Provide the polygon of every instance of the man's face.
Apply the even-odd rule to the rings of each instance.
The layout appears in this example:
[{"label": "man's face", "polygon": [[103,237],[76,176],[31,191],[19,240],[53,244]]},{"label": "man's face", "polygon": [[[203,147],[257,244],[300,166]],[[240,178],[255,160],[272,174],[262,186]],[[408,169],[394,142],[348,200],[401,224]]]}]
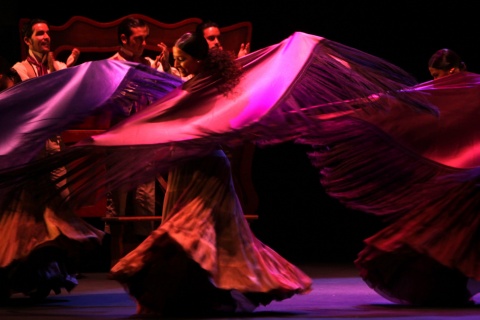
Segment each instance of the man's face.
[{"label": "man's face", "polygon": [[206,39],[210,49],[216,47],[221,50],[223,49],[222,44],[221,46],[220,36],[221,36],[219,28],[215,27],[209,27],[203,30],[205,39]]},{"label": "man's face", "polygon": [[131,28],[132,34],[128,38],[124,35],[122,35],[122,41],[124,48],[132,52],[135,57],[142,57],[146,44],[146,40],[149,35],[149,27],[135,27]]},{"label": "man's face", "polygon": [[24,38],[24,40],[28,46],[30,50],[41,53],[45,54],[50,51],[50,42],[49,29],[47,24],[43,23],[38,23],[32,26],[33,32],[31,38]]}]

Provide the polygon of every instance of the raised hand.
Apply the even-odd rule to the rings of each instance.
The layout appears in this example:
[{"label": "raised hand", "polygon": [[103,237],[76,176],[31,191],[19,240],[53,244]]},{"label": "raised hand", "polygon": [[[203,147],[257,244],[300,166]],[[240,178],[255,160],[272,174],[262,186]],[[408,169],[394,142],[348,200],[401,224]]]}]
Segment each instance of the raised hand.
[{"label": "raised hand", "polygon": [[238,53],[237,57],[242,57],[249,53],[250,53],[250,43],[245,43],[247,44],[242,43],[240,47],[240,49]]},{"label": "raised hand", "polygon": [[71,53],[67,59],[66,63],[67,67],[70,67],[74,65],[77,61],[80,54],[80,50],[78,48],[74,48]]},{"label": "raised hand", "polygon": [[160,54],[156,56],[155,63],[155,68],[158,69],[162,64],[162,67],[163,71],[167,72],[170,70],[169,51],[167,45],[162,42],[161,43],[156,45],[160,48]]}]

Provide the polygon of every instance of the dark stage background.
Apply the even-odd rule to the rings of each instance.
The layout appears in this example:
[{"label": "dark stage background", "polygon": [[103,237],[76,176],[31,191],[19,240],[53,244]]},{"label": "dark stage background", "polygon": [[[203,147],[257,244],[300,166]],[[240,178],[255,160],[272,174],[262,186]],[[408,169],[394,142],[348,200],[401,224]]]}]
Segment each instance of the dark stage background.
[{"label": "dark stage background", "polygon": [[[427,65],[428,58],[438,49],[445,47],[453,49],[462,56],[470,71],[480,72],[480,60],[477,56],[480,36],[480,23],[479,14],[474,1],[454,1],[445,3],[440,1],[322,1],[314,0],[280,1],[129,1],[122,5],[114,1],[79,1],[69,2],[45,1],[29,4],[24,1],[2,0],[0,4],[1,54],[13,63],[20,59],[20,44],[18,30],[18,20],[23,17],[32,18],[38,17],[46,19],[53,25],[62,25],[73,15],[82,15],[99,21],[108,22],[132,13],[141,13],[163,22],[172,23],[191,17],[213,20],[224,26],[243,21],[251,21],[253,25],[252,51],[279,42],[296,31],[316,34],[383,58],[401,67],[412,74],[420,82],[430,80]],[[254,183],[260,198],[259,220],[252,223],[252,228],[260,239],[293,261],[352,261],[362,246],[362,240],[382,225],[375,217],[347,209],[326,195],[319,183],[317,174],[308,161],[305,147],[286,144],[255,151],[253,174]]]}]

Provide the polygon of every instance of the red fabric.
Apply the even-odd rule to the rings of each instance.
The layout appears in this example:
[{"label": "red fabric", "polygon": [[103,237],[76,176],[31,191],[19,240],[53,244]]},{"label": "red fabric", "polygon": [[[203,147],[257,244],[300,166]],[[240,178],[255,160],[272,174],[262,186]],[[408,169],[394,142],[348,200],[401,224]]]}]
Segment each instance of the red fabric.
[{"label": "red fabric", "polygon": [[32,67],[32,68],[36,68],[36,73],[38,76],[42,76],[48,74],[48,65],[46,65],[47,59],[45,59],[45,63],[40,63],[33,57],[29,55],[26,60],[29,62]]},{"label": "red fabric", "polygon": [[467,72],[457,74],[415,86],[414,90],[421,93],[438,108],[438,116],[413,111],[408,105],[392,101],[390,109],[385,112],[377,112],[367,108],[328,120],[313,136],[304,138],[303,143],[317,144],[317,151],[311,154],[312,160],[321,171],[323,183],[328,193],[350,207],[384,217],[387,223],[387,227],[365,240],[366,248],[360,253],[356,262],[365,281],[378,292],[395,302],[425,305],[465,304],[473,294],[466,289],[467,278],[480,279],[479,226],[480,195],[478,186],[480,126],[476,124],[480,110],[480,75]]},{"label": "red fabric", "polygon": [[403,146],[427,159],[443,165],[455,168],[472,168],[480,165],[480,127],[476,120],[480,114],[480,75],[468,72],[462,72],[418,85],[413,88],[417,92],[424,94],[429,101],[438,108],[439,116],[435,117],[426,113],[419,113],[406,106],[396,105],[387,113],[377,113],[373,115],[359,115],[360,118],[373,124],[382,130]]},{"label": "red fabric", "polygon": [[[80,203],[107,183],[111,189],[123,184],[136,185],[185,161],[204,156],[220,145],[235,146],[247,140],[262,144],[271,144],[294,140],[315,145],[328,141],[331,136],[323,134],[332,122],[309,116],[311,112],[333,117],[360,107],[373,112],[388,111],[390,99],[400,101],[410,108],[435,114],[435,109],[420,95],[402,92],[416,83],[406,72],[384,60],[314,35],[297,32],[283,41],[240,58],[245,72],[240,83],[231,95],[225,96],[217,90],[215,80],[207,76],[198,76],[159,99],[163,92],[158,87],[169,87],[173,81],[159,74],[147,74],[137,66],[126,68],[113,62],[91,63],[91,68],[82,65],[39,78],[28,87],[19,85],[16,89],[4,93],[5,100],[0,99],[0,109],[9,112],[9,101],[27,108],[32,113],[14,112],[4,118],[10,133],[2,140],[3,170],[0,174],[0,186],[3,191],[27,183],[33,179],[40,182],[37,187],[43,191],[41,183],[56,168],[76,163],[75,167],[67,170],[71,203]],[[146,97],[151,104],[101,135],[94,136],[44,160],[30,162],[32,153],[31,148],[44,134],[54,132],[85,118],[95,110],[109,106],[122,110]],[[289,273],[277,274],[283,261],[254,239],[245,243],[254,245],[249,256],[265,263],[265,268],[271,271],[276,281],[285,277],[284,285],[269,285],[268,277],[258,276],[261,281],[250,287],[249,294],[258,295],[251,300],[265,301],[307,290],[310,281],[294,269]],[[221,288],[227,288],[233,279],[220,272],[217,279]],[[108,176],[98,175],[98,170],[91,169],[108,165]],[[380,95],[382,99],[369,99],[373,95]],[[64,80],[65,85],[58,87],[58,80]],[[166,226],[180,218],[167,220]],[[360,106],[352,105],[352,101],[362,102]],[[196,260],[203,261],[204,256],[200,255]],[[26,165],[17,167],[15,161]],[[249,270],[255,274],[255,265]],[[24,153],[30,156],[22,160]],[[140,252],[148,247],[140,246]],[[155,234],[149,239],[156,241]]]}]

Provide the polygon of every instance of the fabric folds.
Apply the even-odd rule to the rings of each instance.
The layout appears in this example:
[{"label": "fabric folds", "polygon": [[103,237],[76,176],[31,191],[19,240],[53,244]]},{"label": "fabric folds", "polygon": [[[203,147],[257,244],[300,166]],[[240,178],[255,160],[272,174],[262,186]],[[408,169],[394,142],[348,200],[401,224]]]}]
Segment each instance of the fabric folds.
[{"label": "fabric folds", "polygon": [[397,102],[388,113],[369,113],[361,111],[325,121],[315,135],[302,141],[316,146],[316,150],[311,155],[312,161],[320,170],[322,183],[329,194],[351,208],[381,216],[387,223],[386,227],[365,240],[366,247],[360,253],[356,262],[365,281],[378,292],[393,301],[419,305],[466,305],[477,291],[470,292],[467,287],[467,279],[479,280],[478,228],[479,190],[476,175],[478,171],[479,129],[475,121],[480,111],[480,75],[467,72],[464,72],[418,85],[412,89],[422,94],[438,109],[438,117],[423,113],[412,112],[409,107]]},{"label": "fabric folds", "polygon": [[[425,117],[436,119],[439,110],[422,93],[411,89],[417,82],[406,72],[382,59],[318,36],[297,32],[281,42],[252,53],[239,59],[245,71],[240,83],[230,95],[223,95],[217,90],[215,78],[196,77],[180,86],[167,75],[145,70],[136,64],[123,64],[113,61],[102,61],[83,65],[37,79],[29,101],[22,98],[26,84],[0,94],[0,108],[25,103],[25,112],[9,115],[11,129],[1,146],[0,195],[4,196],[34,179],[41,190],[50,172],[62,166],[70,167],[66,174],[53,183],[68,179],[69,196],[63,204],[69,206],[80,205],[95,195],[98,188],[106,187],[133,186],[148,181],[154,176],[178,169],[178,176],[172,173],[173,185],[188,191],[181,194],[192,198],[172,201],[162,225],[136,249],[119,262],[112,270],[112,276],[127,286],[129,291],[145,309],[165,310],[155,303],[169,304],[169,293],[173,298],[183,294],[178,288],[187,289],[185,298],[174,303],[202,301],[195,307],[216,310],[226,307],[243,310],[309,291],[310,279],[253,236],[249,230],[231,184],[231,177],[221,170],[228,166],[224,156],[215,155],[220,146],[235,147],[247,141],[262,145],[276,144],[289,141],[319,146],[321,151],[332,150],[338,144],[347,158],[329,159],[330,152],[312,156],[313,164],[332,172],[324,181],[331,190],[342,189],[331,195],[350,201],[368,176],[357,175],[345,182],[342,176],[359,173],[354,161],[364,156],[358,148],[342,148],[342,142],[356,139],[348,134],[361,135],[367,140],[377,134],[365,135],[362,115],[387,113],[401,104],[409,113],[425,113]],[[117,113],[127,108],[138,108],[138,112],[102,133],[88,138],[44,159],[35,159],[36,144],[105,107]],[[189,186],[183,175],[198,158],[208,160],[190,172],[211,188],[198,189],[204,185]],[[55,78],[66,81],[62,87],[49,86],[45,98],[41,98],[40,87]],[[212,175],[209,162],[215,164],[220,170]],[[185,278],[196,282],[193,286],[186,285]],[[167,190],[167,196],[175,197],[175,191]],[[180,309],[182,305],[171,305],[174,311]],[[432,170],[425,175],[436,175],[438,170]],[[376,184],[371,184],[371,189],[378,192]],[[108,173],[98,169],[108,166]],[[196,300],[203,293],[213,293]],[[160,290],[164,285],[170,290]]]},{"label": "fabric folds", "polygon": [[[95,61],[25,81],[0,93],[1,124],[0,143],[0,169],[8,171],[12,166],[26,165],[47,160],[49,156],[43,150],[46,140],[64,130],[82,126],[89,117],[95,120],[97,129],[107,129],[110,115],[125,113],[154,101],[181,83],[178,79],[138,65],[115,62]],[[5,178],[0,195],[0,231],[5,241],[0,242],[0,299],[6,299],[15,293],[22,293],[32,298],[39,299],[47,297],[51,291],[58,294],[64,289],[70,292],[77,284],[76,275],[87,257],[99,252],[104,233],[74,214],[74,207],[64,201],[63,195],[68,195],[69,186],[62,175],[52,179],[52,172],[61,167],[48,169],[40,174],[26,172],[24,178],[19,174],[9,174],[10,180]],[[98,167],[92,170],[99,173]]]},{"label": "fabric folds", "polygon": [[[79,202],[93,193],[91,186],[105,184],[115,187],[122,184],[138,185],[158,173],[165,173],[172,164],[208,153],[220,144],[233,147],[247,141],[262,145],[292,141],[317,129],[321,122],[311,117],[310,113],[333,114],[370,106],[375,110],[381,110],[387,106],[377,99],[371,99],[372,95],[380,94],[404,101],[413,109],[435,114],[436,110],[420,96],[405,94],[401,91],[416,83],[413,78],[399,68],[379,58],[314,35],[297,32],[290,37],[279,43],[252,53],[240,59],[246,73],[232,96],[226,97],[218,92],[214,82],[204,82],[190,83],[187,92],[179,87],[143,110],[101,134],[82,141],[60,155],[19,170],[10,169],[0,175],[6,183],[21,183],[26,174],[38,174],[76,160],[81,160],[82,165],[69,172],[73,197]],[[109,177],[100,175],[90,168],[106,164],[109,169]],[[92,105],[89,94],[78,98],[77,104]],[[78,180],[87,180],[89,184],[79,183]],[[59,91],[71,91],[68,87]],[[138,166],[130,166],[133,160]],[[352,100],[360,103],[352,105]],[[103,153],[107,148],[108,156]],[[137,69],[129,71],[137,73]]]},{"label": "fabric folds", "polygon": [[[25,163],[37,157],[44,143],[49,137],[80,125],[89,117],[103,112],[112,114],[121,113],[128,113],[131,108],[140,105],[146,105],[158,99],[182,83],[177,77],[157,71],[147,66],[126,62],[102,60],[85,63],[40,77],[30,79],[0,93],[0,110],[2,114],[0,124],[3,129],[0,134],[0,168],[7,168]],[[98,117],[97,129],[108,129],[109,120]]]},{"label": "fabric folds", "polygon": [[197,159],[193,159],[173,168],[169,174],[161,225],[143,242],[119,261],[111,270],[111,276],[122,283],[142,308],[156,314],[169,315],[189,314],[197,315],[212,312],[250,312],[261,304],[265,305],[275,300],[280,301],[297,294],[305,294],[311,290],[312,281],[308,276],[255,237],[249,227],[234,188],[229,162],[222,150],[216,150],[210,154]]}]

